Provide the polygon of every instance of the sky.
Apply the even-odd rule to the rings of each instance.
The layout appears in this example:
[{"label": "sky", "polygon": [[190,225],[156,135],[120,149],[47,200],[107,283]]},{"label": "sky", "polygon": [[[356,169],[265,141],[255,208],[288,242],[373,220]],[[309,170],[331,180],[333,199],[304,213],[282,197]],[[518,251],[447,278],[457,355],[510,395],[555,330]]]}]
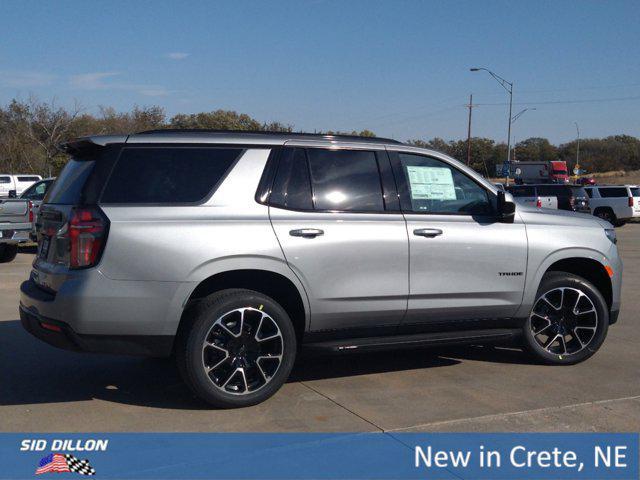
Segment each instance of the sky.
[{"label": "sky", "polygon": [[469,94],[474,94],[472,135],[507,141],[508,93],[485,71],[470,73],[469,67],[485,67],[514,83],[513,114],[529,108],[513,125],[513,138],[546,137],[556,144],[575,139],[577,121],[582,138],[626,134],[640,137],[640,1],[518,1],[358,1],[354,0],[236,1],[19,1],[0,0],[0,104],[31,96],[65,105],[80,103],[87,112],[96,113],[100,106],[112,106],[122,112],[136,106],[161,105],[169,115],[225,109],[246,113],[261,121],[281,121],[303,131],[372,129],[377,135],[399,139],[466,138]]}]

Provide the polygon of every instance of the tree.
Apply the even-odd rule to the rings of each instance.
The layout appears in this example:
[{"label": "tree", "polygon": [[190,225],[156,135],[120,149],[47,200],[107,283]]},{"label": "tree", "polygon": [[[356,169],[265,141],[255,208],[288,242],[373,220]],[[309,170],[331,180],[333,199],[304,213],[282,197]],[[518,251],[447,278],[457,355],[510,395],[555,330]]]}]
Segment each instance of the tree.
[{"label": "tree", "polygon": [[548,161],[557,160],[558,156],[558,151],[556,147],[550,144],[547,138],[533,137],[517,143],[514,148],[513,155],[513,159],[519,161]]},{"label": "tree", "polygon": [[239,114],[234,111],[219,110],[209,112],[204,112],[193,114],[178,114],[171,118],[169,124],[172,128],[185,129],[205,129],[226,130],[249,131],[258,131],[262,129],[262,124],[246,114]]}]

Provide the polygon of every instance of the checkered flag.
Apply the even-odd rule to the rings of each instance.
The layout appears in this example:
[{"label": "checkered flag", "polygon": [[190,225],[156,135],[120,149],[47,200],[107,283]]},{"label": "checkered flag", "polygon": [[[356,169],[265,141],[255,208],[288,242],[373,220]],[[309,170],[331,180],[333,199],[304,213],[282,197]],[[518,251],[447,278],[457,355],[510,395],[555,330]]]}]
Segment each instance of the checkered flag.
[{"label": "checkered flag", "polygon": [[69,454],[65,454],[65,458],[68,465],[70,471],[83,475],[95,475],[96,473],[95,469],[91,466],[88,460],[80,460],[74,456]]}]

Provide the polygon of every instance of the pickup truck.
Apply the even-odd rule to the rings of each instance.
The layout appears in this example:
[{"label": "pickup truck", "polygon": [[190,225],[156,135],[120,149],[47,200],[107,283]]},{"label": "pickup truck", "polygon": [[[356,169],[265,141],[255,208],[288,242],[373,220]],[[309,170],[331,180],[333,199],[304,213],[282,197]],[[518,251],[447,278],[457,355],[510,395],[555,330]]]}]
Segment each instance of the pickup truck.
[{"label": "pickup truck", "polygon": [[32,229],[33,215],[32,205],[29,200],[17,199],[0,199],[0,263],[6,263],[11,261],[16,257],[18,244],[29,241],[29,235]]}]

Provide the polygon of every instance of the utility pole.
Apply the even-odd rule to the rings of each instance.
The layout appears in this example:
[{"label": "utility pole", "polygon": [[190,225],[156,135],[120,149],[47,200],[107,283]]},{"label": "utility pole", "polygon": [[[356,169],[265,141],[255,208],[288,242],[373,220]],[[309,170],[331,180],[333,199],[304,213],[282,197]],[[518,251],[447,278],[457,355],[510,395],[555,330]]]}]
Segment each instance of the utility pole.
[{"label": "utility pole", "polygon": [[470,164],[471,158],[471,124],[472,118],[473,100],[473,96],[474,95],[470,94],[470,100],[467,106],[469,111],[468,116],[468,125],[467,148],[467,166],[471,165]]},{"label": "utility pole", "polygon": [[[577,143],[576,158],[576,162],[575,169],[579,171],[580,169],[579,161],[580,145],[580,134],[579,127],[577,122],[574,122],[577,132]],[[574,174],[576,178],[577,178],[577,174]]]}]

